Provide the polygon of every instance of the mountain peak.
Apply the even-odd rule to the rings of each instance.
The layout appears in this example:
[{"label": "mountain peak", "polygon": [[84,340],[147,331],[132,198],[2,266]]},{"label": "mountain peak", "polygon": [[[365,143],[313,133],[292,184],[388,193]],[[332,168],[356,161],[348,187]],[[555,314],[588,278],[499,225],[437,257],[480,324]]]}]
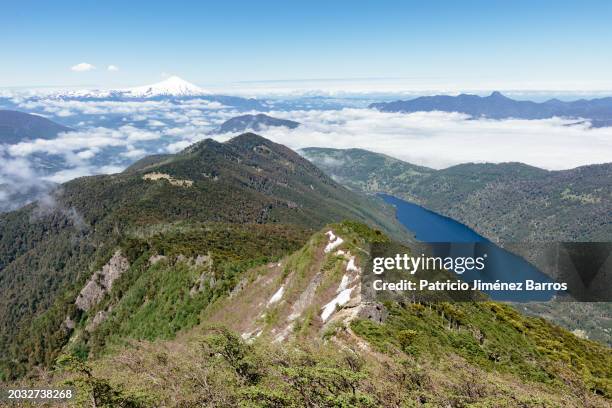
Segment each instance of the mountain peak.
[{"label": "mountain peak", "polygon": [[493,91],[490,95],[489,97],[492,98],[505,98],[505,97],[501,92],[497,91]]},{"label": "mountain peak", "polygon": [[182,87],[193,89],[200,89],[200,88],[193,84],[177,76],[173,75],[168,77],[164,80],[157,83],[158,86],[162,86],[175,87],[179,88]]},{"label": "mountain peak", "polygon": [[300,125],[300,123],[291,120],[275,118],[262,113],[256,114],[247,114],[230,118],[213,131],[212,133],[234,133],[250,131],[264,131],[268,128],[273,127],[285,127],[289,129],[294,129]]},{"label": "mountain peak", "polygon": [[136,97],[167,96],[188,96],[209,94],[209,92],[177,76],[170,76],[162,81],[149,85],[125,89],[124,93],[129,96]]},{"label": "mountain peak", "polygon": [[234,137],[227,142],[227,144],[244,146],[248,147],[252,147],[256,145],[265,145],[274,143],[267,139],[266,138],[251,132],[246,132]]},{"label": "mountain peak", "polygon": [[11,144],[20,142],[27,139],[37,139],[35,138],[50,139],[55,138],[59,133],[72,131],[73,129],[54,122],[42,116],[11,110],[0,110],[0,143],[6,143]]}]

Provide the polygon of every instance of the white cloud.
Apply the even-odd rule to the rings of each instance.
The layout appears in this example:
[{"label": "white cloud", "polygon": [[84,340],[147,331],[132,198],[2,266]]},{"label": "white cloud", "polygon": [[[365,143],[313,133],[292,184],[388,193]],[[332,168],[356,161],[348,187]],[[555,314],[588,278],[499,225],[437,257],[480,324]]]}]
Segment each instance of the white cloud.
[{"label": "white cloud", "polygon": [[62,133],[55,139],[37,139],[30,141],[26,141],[11,145],[6,148],[7,152],[14,157],[25,157],[37,153],[44,153],[54,155],[64,155],[68,160],[72,154],[78,159],[88,159],[93,157],[89,151],[97,154],[102,148],[111,147],[129,146],[132,142],[157,140],[162,136],[160,132],[143,129],[140,129],[129,125],[125,125],[116,129],[112,129],[100,127],[88,129],[81,131]]},{"label": "white cloud", "polygon": [[112,65],[108,65],[107,70],[111,72],[115,72],[119,71],[119,67],[115,65],[111,64]]},{"label": "white cloud", "polygon": [[158,120],[150,120],[147,122],[147,126],[150,127],[154,128],[163,127],[167,125],[163,122]]},{"label": "white cloud", "polygon": [[126,136],[118,131],[105,128],[93,128],[88,130],[77,132],[62,133],[55,139],[36,139],[32,141],[21,142],[7,148],[8,153],[15,157],[24,157],[36,153],[42,153],[62,155],[85,149],[98,148],[113,146],[121,146],[126,145]]},{"label": "white cloud", "polygon": [[28,161],[22,158],[11,158],[0,156],[2,159],[2,166],[0,166],[0,184],[7,183],[13,178],[17,177],[21,178],[25,180],[34,178],[36,174]]},{"label": "white cloud", "polygon": [[[14,101],[22,109],[31,111],[40,109],[46,112],[60,116],[69,116],[78,114],[95,115],[111,114],[124,115],[133,115],[132,120],[147,120],[151,115],[158,119],[165,119],[173,121],[186,123],[197,117],[203,120],[204,116],[217,116],[227,114],[228,111],[221,111],[227,107],[217,102],[197,99],[172,103],[165,101],[108,101],[90,101],[35,98],[31,99],[24,98]],[[239,112],[233,112],[236,116]]]},{"label": "white cloud", "polygon": [[85,72],[94,70],[97,68],[93,65],[85,62],[82,62],[71,67],[70,69],[75,72]]},{"label": "white cloud", "polygon": [[42,180],[58,183],[62,183],[79,177],[101,174],[112,174],[120,172],[125,168],[122,166],[109,165],[100,167],[92,166],[83,166],[66,169],[56,172],[51,175],[41,177]]},{"label": "white cloud", "polygon": [[76,154],[79,159],[87,160],[93,158],[96,154],[97,153],[96,149],[86,149],[88,150],[84,150],[77,153]]},{"label": "white cloud", "polygon": [[41,179],[39,174],[28,160],[24,158],[14,158],[4,155],[2,146],[0,146],[0,212],[16,209],[30,201],[44,196],[50,186]]},{"label": "white cloud", "polygon": [[129,141],[146,141],[159,139],[162,135],[157,131],[141,129],[128,125],[124,125],[118,129],[125,137]]},{"label": "white cloud", "polygon": [[122,153],[121,152],[121,156],[131,159],[138,159],[147,155],[147,151],[143,149],[138,149],[134,148],[131,146],[129,146],[127,151]]},{"label": "white cloud", "polygon": [[180,141],[178,142],[172,143],[166,146],[166,152],[169,153],[176,153],[184,149],[193,143],[190,141]]},{"label": "white cloud", "polygon": [[555,118],[543,120],[473,120],[463,114],[439,112],[419,112],[410,114],[386,113],[368,109],[345,109],[338,111],[313,111],[271,112],[271,116],[295,120],[304,124],[293,130],[282,128],[269,128],[261,135],[295,149],[306,147],[361,148],[386,154],[413,163],[438,168],[442,168],[465,162],[497,162],[517,161],[548,169],[566,169],[588,164],[610,162],[612,155],[612,128],[590,129],[587,124],[567,126],[574,121]]}]

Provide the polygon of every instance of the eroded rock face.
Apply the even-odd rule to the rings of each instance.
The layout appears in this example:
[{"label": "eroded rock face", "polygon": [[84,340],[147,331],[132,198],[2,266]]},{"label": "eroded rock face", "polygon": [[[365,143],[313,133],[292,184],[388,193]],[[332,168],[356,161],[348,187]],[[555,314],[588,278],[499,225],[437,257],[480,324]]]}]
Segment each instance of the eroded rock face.
[{"label": "eroded rock face", "polygon": [[113,282],[121,276],[129,267],[129,261],[122,255],[120,250],[117,250],[111,259],[103,266],[101,270],[95,272],[80,292],[75,302],[77,306],[80,310],[87,311],[97,304],[103,297],[107,293],[111,290]]},{"label": "eroded rock face", "polygon": [[[210,287],[214,286],[215,282],[215,279],[212,273],[213,263],[212,254],[211,256],[210,252],[206,255],[198,255],[194,258],[183,258],[182,261],[187,262],[190,266],[198,268],[204,267],[205,269],[201,274],[198,279],[194,286],[190,290],[190,295],[193,296],[205,289],[206,281],[208,280]],[[179,255],[180,258],[183,255]],[[179,260],[177,257],[177,263]]]},{"label": "eroded rock face", "polygon": [[63,323],[64,327],[68,330],[73,330],[76,325],[75,321],[69,316],[66,316],[66,318]]},{"label": "eroded rock face", "polygon": [[377,323],[384,323],[388,316],[388,312],[386,308],[380,303],[363,303],[358,315],[359,318],[369,319],[370,320]]},{"label": "eroded rock face", "polygon": [[109,311],[104,310],[100,311],[99,311],[89,323],[86,327],[85,330],[89,332],[93,332],[100,324],[106,320],[109,314]]},{"label": "eroded rock face", "polygon": [[291,313],[288,318],[289,321],[293,321],[299,317],[303,314],[307,307],[311,305],[315,297],[316,291],[320,284],[322,280],[322,275],[319,271],[310,282],[308,286],[298,299],[292,306]]}]

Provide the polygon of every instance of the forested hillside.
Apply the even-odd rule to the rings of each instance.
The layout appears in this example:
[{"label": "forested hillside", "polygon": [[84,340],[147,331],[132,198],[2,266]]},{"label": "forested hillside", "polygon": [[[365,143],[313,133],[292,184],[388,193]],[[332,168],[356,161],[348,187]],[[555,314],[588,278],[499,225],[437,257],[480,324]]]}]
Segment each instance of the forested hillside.
[{"label": "forested hillside", "polygon": [[[236,251],[235,256],[244,261],[279,255],[305,239],[304,232],[347,217],[369,222],[399,236],[403,234],[391,211],[376,200],[361,197],[339,185],[295,152],[253,134],[244,134],[225,143],[206,140],[178,154],[144,159],[121,174],[80,178],[67,183],[40,202],[0,216],[0,290],[3,295],[0,299],[0,358],[5,376],[23,374],[31,367],[50,364],[70,336],[71,328],[82,312],[74,302],[79,292],[95,272],[102,271],[119,249],[121,254],[116,263],[128,262],[133,267],[134,259],[130,257],[132,237],[148,229],[172,230],[176,223],[188,222],[187,228],[201,228],[203,244],[199,247],[203,257],[216,245]],[[257,246],[247,251],[229,238],[220,241],[209,237],[207,228],[232,231],[242,229],[241,225],[252,225],[253,241]],[[289,242],[275,244],[275,234],[281,237],[290,236]],[[278,229],[262,230],[256,225],[276,224]],[[179,234],[174,237],[189,244],[189,239]],[[205,227],[205,223],[222,223],[220,227]],[[122,268],[116,269],[112,276],[124,273]],[[258,231],[269,240],[257,239]]]},{"label": "forested hillside", "polygon": [[586,166],[564,171],[548,171],[520,163],[466,163],[439,170],[430,169],[408,163],[380,154],[358,149],[343,150],[323,148],[302,149],[303,155],[339,182],[356,191],[371,192],[385,192],[405,199],[462,222],[489,239],[496,241],[607,241],[612,234],[612,163]]},{"label": "forested hillside", "polygon": [[[610,406],[612,354],[609,348],[580,338],[541,319],[524,317],[508,306],[490,302],[466,303],[389,302],[382,305],[362,298],[360,273],[368,256],[364,249],[372,242],[389,241],[385,235],[360,223],[345,222],[326,226],[295,251],[272,262],[257,262],[244,269],[216,267],[213,260],[181,255],[191,248],[201,252],[202,239],[187,246],[178,236],[198,236],[197,229],[158,231],[159,240],[146,233],[139,235],[153,246],[132,245],[133,266],[97,307],[107,314],[107,319],[94,328],[95,317],[84,318],[76,325],[73,340],[57,360],[55,371],[42,380],[55,387],[64,384],[76,387],[80,406],[130,406],[134,407],[175,406],[329,407],[466,406],[501,407]],[[251,244],[240,239],[242,232],[227,236],[247,258]],[[176,338],[167,335],[174,325],[186,329]],[[41,377],[20,380],[19,385],[40,384]],[[163,251],[164,256],[151,259],[151,254]]]}]

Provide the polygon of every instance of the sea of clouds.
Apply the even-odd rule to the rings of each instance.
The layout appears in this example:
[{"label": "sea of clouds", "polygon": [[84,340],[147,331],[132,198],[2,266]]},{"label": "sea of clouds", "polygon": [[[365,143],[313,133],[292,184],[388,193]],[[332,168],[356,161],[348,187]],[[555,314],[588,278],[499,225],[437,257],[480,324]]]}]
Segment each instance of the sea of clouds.
[{"label": "sea of clouds", "polygon": [[[612,155],[612,128],[590,128],[589,124],[560,118],[541,120],[498,120],[474,119],[464,114],[439,112],[385,113],[365,108],[289,110],[276,103],[276,110],[266,113],[271,116],[298,121],[303,125],[295,129],[271,128],[258,132],[263,136],[294,149],[308,147],[361,148],[383,153],[413,163],[439,169],[464,162],[521,162],[551,170],[566,169],[588,164],[609,162]],[[61,134],[54,140],[34,139],[11,145],[0,145],[0,209],[22,204],[15,197],[23,192],[87,175],[118,172],[133,162],[149,154],[175,153],[200,140],[211,137],[219,141],[229,140],[235,134],[214,134],[214,129],[225,120],[246,113],[219,103],[198,99],[182,101],[83,101],[45,98],[14,98],[15,109],[40,114],[72,127],[76,131]],[[44,165],[50,160],[59,166]]]},{"label": "sea of clouds", "polygon": [[267,130],[265,136],[277,142],[296,148],[310,147],[361,148],[382,153],[413,163],[438,169],[466,162],[520,162],[551,170],[568,169],[583,165],[612,161],[612,128],[590,128],[588,123],[578,123],[574,120],[556,118],[541,120],[522,120],[518,119],[502,120],[473,119],[466,115],[447,112],[385,113],[369,109],[344,109],[337,111],[272,112],[271,115],[301,122],[305,125],[290,131],[277,128]]}]

